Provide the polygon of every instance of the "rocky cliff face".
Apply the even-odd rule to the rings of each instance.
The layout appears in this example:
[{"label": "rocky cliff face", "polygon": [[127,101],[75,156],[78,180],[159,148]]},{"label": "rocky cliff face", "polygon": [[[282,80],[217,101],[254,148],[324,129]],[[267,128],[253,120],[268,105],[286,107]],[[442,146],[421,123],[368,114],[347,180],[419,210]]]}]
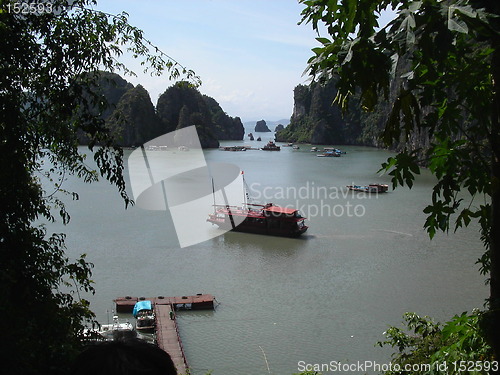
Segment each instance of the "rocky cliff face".
[{"label": "rocky cliff face", "polygon": [[107,120],[107,124],[115,136],[121,146],[138,146],[152,139],[164,134],[162,123],[156,114],[148,92],[139,84],[135,88],[130,89],[122,95],[114,111]]},{"label": "rocky cliff face", "polygon": [[95,90],[105,97],[109,105],[102,114],[102,118],[108,118],[113,112],[116,108],[122,96],[129,90],[135,88],[132,84],[128,82],[119,75],[115,73],[107,72],[100,72],[98,82],[98,88]]},{"label": "rocky cliff face", "polygon": [[332,105],[336,92],[334,81],[331,81],[324,85],[317,83],[313,83],[309,86],[299,85],[294,90],[294,108],[290,123],[287,127],[277,133],[276,138],[279,141],[290,142],[303,142],[315,144],[349,144],[356,143],[358,134],[354,130],[353,125],[348,123],[346,118],[343,118],[341,113],[338,107]]},{"label": "rocky cliff face", "polygon": [[167,89],[160,97],[157,106],[157,114],[165,126],[167,132],[171,131],[192,125],[196,125],[202,147],[207,148],[220,146],[218,140],[242,140],[244,135],[244,130],[242,122],[238,117],[233,118],[225,114],[221,107],[214,99],[204,95],[194,88],[182,83],[179,83]]},{"label": "rocky cliff face", "polygon": [[[196,125],[202,147],[207,148],[220,146],[218,140],[241,140],[244,136],[244,129],[240,119],[227,116],[215,99],[203,95],[197,90],[183,83],[179,83],[169,88],[161,95],[155,108],[152,103],[148,92],[140,85],[134,86],[115,73],[101,72],[96,87],[90,88],[93,92],[106,98],[109,104],[108,108],[101,113],[96,109],[114,135],[118,144],[122,146],[137,146],[166,133],[188,126]],[[83,133],[79,135],[80,143],[84,144],[89,141]]]},{"label": "rocky cliff face", "polygon": [[226,114],[220,106],[218,102],[214,99],[203,94],[203,98],[208,108],[212,118],[214,132],[218,140],[243,140],[245,131],[242,121],[239,117],[231,117]]},{"label": "rocky cliff face", "polygon": [[[115,110],[122,96],[129,90],[135,87],[117,74],[103,71],[97,73],[96,85],[88,88],[88,92],[84,92],[83,96],[89,100],[107,102],[107,106],[103,109],[97,105],[92,109],[93,114],[104,120],[108,119]],[[89,140],[88,136],[81,130],[78,133],[78,140],[80,144],[88,144]]]},{"label": "rocky cliff face", "polygon": [[[294,90],[294,107],[290,122],[287,127],[276,134],[276,140],[284,142],[300,142],[316,144],[353,144],[379,147],[383,146],[380,136],[390,113],[391,103],[395,100],[397,88],[402,84],[401,79],[399,77],[392,82],[388,101],[382,102],[370,113],[363,112],[358,105],[359,101],[355,94],[352,99],[347,113],[342,115],[340,109],[333,103],[337,93],[334,79],[322,84],[313,81],[309,86],[299,85]],[[399,149],[404,146],[414,149],[427,147],[428,138],[424,133],[416,134],[408,141],[401,140],[400,144],[393,145],[393,149]],[[400,58],[395,72],[404,72],[408,70],[409,60]],[[402,74],[396,73],[396,78]]]}]

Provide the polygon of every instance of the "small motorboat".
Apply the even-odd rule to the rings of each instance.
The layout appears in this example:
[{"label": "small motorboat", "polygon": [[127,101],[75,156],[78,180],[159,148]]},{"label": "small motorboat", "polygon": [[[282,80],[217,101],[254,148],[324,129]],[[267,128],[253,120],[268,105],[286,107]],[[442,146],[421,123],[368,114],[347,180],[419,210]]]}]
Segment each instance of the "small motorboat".
[{"label": "small motorboat", "polygon": [[341,155],[341,154],[334,151],[327,151],[321,154],[315,155],[318,157],[340,157]]},{"label": "small motorboat", "polygon": [[144,300],[142,301],[138,301],[135,305],[133,311],[133,315],[136,319],[136,330],[142,332],[153,332],[155,327],[155,315],[153,310],[151,300]]},{"label": "small motorboat", "polygon": [[108,341],[121,339],[128,338],[133,338],[137,337],[137,333],[134,329],[133,325],[127,320],[126,322],[120,322],[118,316],[114,315],[112,323],[99,325],[99,329],[85,329],[84,334],[88,339],[102,341]]},{"label": "small motorboat", "polygon": [[341,150],[337,148],[332,147],[328,147],[323,149],[324,152],[334,152],[340,155],[345,154],[346,154],[346,152]]},{"label": "small motorboat", "polygon": [[354,185],[349,185],[346,187],[353,191],[357,191],[369,193],[384,193],[388,191],[388,185],[384,184],[370,184],[366,186]]}]

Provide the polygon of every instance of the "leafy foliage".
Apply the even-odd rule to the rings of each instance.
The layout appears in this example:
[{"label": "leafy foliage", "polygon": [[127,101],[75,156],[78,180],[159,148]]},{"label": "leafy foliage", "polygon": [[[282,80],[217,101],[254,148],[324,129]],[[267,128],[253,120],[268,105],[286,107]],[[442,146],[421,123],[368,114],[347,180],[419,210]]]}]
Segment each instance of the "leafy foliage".
[{"label": "leafy foliage", "polygon": [[413,374],[457,374],[466,372],[462,367],[465,363],[468,368],[472,362],[476,368],[475,374],[488,374],[494,361],[491,348],[485,340],[480,328],[480,322],[483,314],[476,310],[471,314],[464,313],[455,316],[448,322],[444,324],[436,323],[429,317],[421,317],[414,313],[408,313],[404,314],[405,328],[391,327],[385,332],[386,341],[377,343],[381,346],[388,345],[398,350],[392,357],[391,368],[386,374],[397,374],[410,373],[407,369],[411,369]]},{"label": "leafy foliage", "polygon": [[[489,310],[485,317],[490,328],[488,334],[496,358],[500,358],[500,100],[500,2],[493,0],[447,0],[400,1],[384,0],[373,1],[355,0],[336,1],[330,0],[301,0],[305,7],[302,22],[309,22],[318,33],[325,29],[328,35],[316,38],[321,46],[313,49],[314,55],[309,61],[309,73],[320,81],[336,77],[338,91],[335,102],[346,112],[355,93],[359,91],[359,106],[370,112],[382,101],[390,102],[390,109],[381,138],[387,146],[400,142],[410,145],[416,136],[425,138],[429,147],[421,149],[408,147],[382,165],[382,169],[391,175],[394,187],[405,184],[411,187],[421,164],[426,164],[438,179],[431,196],[431,202],[423,211],[428,215],[424,225],[432,239],[437,230],[448,231],[452,226],[455,230],[477,219],[486,253],[478,260],[483,274],[489,273],[490,291]],[[377,30],[380,12],[392,8],[397,16],[386,26]],[[394,68],[403,60],[407,60],[406,71]],[[392,82],[397,84],[395,98],[389,97]],[[463,199],[462,191],[467,191],[472,197],[468,204]]]},{"label": "leafy foliage", "polygon": [[[85,322],[92,323],[94,316],[86,300],[79,298],[80,291],[94,293],[91,277],[92,265],[85,256],[72,260],[65,256],[64,234],[49,234],[40,222],[57,220],[58,215],[65,225],[71,219],[59,195],[65,192],[63,184],[68,175],[75,175],[90,183],[101,176],[116,186],[126,205],[132,203],[126,192],[123,174],[123,152],[115,144],[101,117],[107,106],[105,98],[97,94],[87,95],[89,88],[97,84],[98,69],[119,70],[131,73],[118,59],[126,51],[138,57],[152,74],[168,73],[172,79],[183,77],[198,85],[199,78],[160,51],[144,38],[140,30],[128,24],[126,12],[114,17],[92,9],[95,0],[52,0],[52,11],[20,13],[8,11],[11,1],[0,2],[0,50],[0,188],[0,298],[1,328],[4,338],[0,347],[4,367],[19,373],[61,373],[78,349]],[[92,170],[85,162],[86,156],[78,153],[78,131],[86,132],[99,171]],[[78,193],[66,192],[78,200]]]}]

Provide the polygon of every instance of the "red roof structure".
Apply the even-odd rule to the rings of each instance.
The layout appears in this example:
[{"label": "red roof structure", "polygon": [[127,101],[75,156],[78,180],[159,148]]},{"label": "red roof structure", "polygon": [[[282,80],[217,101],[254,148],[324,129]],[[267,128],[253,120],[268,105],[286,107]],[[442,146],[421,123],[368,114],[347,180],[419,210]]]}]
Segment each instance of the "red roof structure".
[{"label": "red roof structure", "polygon": [[281,207],[277,206],[271,206],[264,209],[266,211],[275,213],[286,214],[292,215],[293,214],[297,211],[297,209]]}]

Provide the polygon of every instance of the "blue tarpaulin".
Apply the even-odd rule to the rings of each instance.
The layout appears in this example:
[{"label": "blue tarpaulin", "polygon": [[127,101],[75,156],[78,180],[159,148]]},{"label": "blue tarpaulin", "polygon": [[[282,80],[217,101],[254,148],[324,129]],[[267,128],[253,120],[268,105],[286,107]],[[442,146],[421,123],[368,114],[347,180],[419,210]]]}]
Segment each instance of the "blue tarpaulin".
[{"label": "blue tarpaulin", "polygon": [[136,317],[140,310],[152,310],[151,300],[144,300],[144,301],[140,301],[135,304],[133,311],[133,316]]}]

